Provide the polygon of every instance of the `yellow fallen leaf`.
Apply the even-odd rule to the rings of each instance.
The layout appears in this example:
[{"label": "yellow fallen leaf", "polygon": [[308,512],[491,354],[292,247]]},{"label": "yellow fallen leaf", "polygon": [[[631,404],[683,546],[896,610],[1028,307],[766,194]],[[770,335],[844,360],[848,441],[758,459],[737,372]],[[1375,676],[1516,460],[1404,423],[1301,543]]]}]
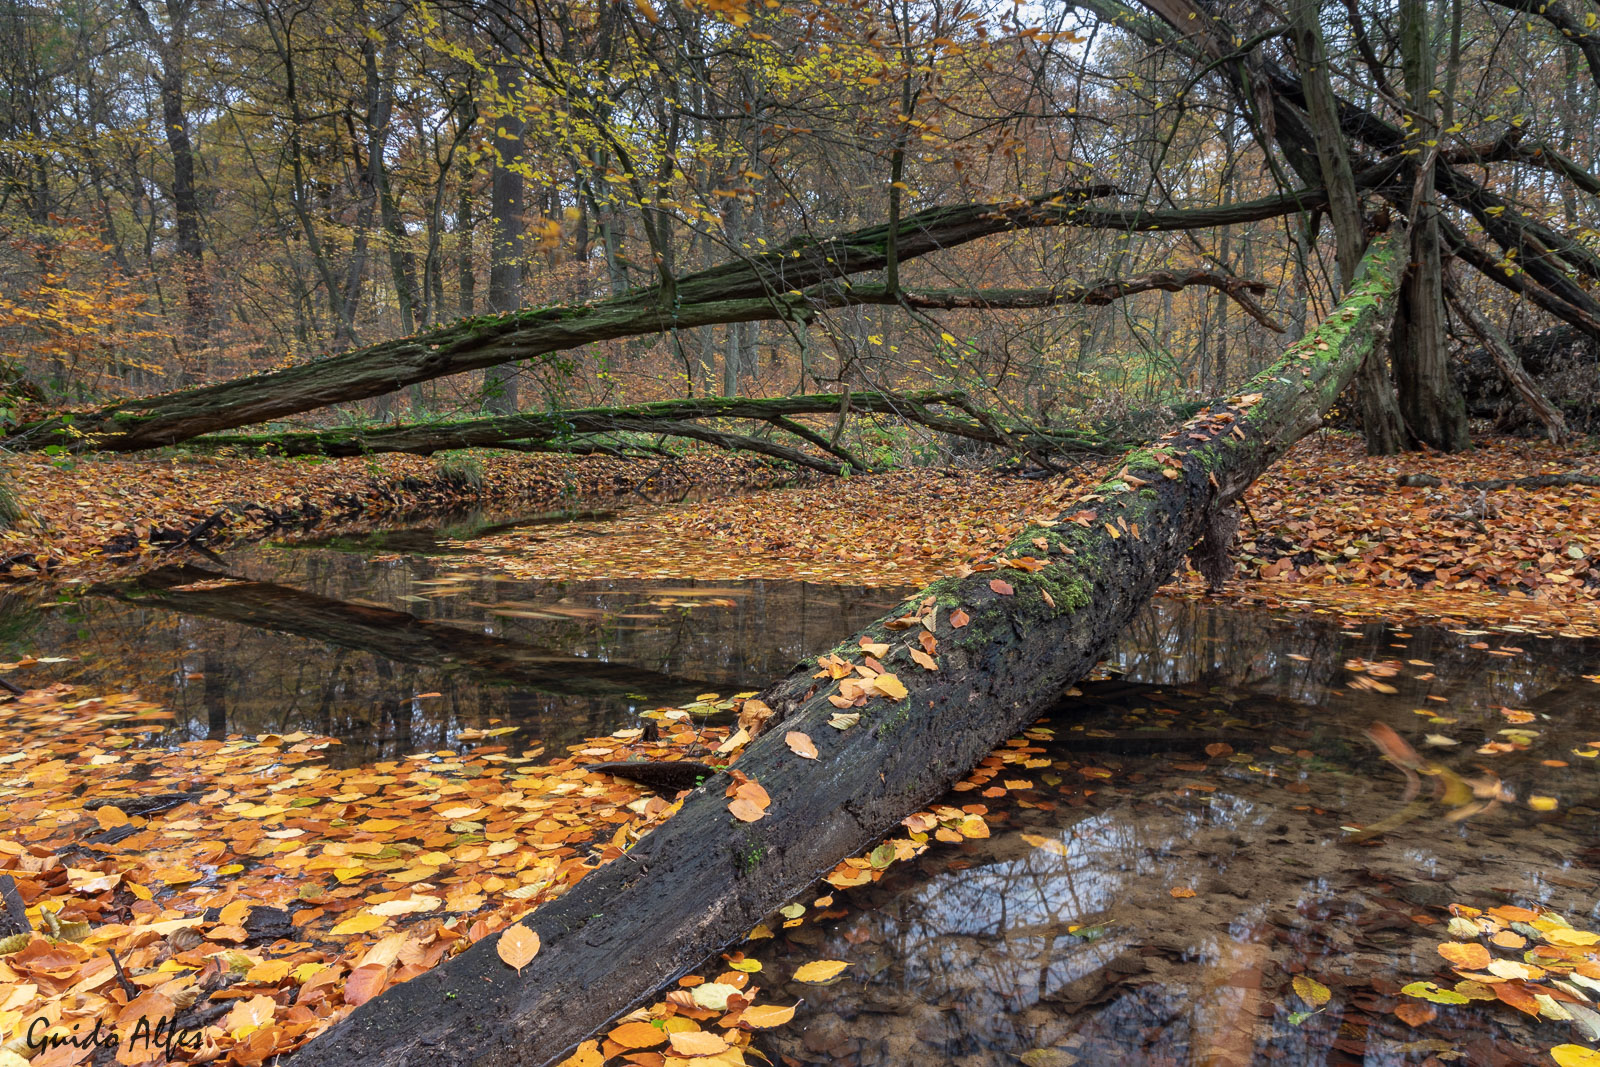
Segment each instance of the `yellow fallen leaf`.
[{"label": "yellow fallen leaf", "polygon": [[291,965],[288,960],[280,959],[274,959],[257,964],[246,973],[245,980],[250,983],[275,984],[279,982],[290,973]]},{"label": "yellow fallen leaf", "polygon": [[786,1007],[774,1005],[752,1005],[744,1009],[739,1018],[741,1023],[758,1029],[776,1027],[792,1021],[797,1005]]},{"label": "yellow fallen leaf", "polygon": [[885,696],[895,700],[904,699],[908,694],[907,689],[893,673],[886,673],[875,676],[870,683],[873,689]]},{"label": "yellow fallen leaf", "polygon": [[825,982],[837,976],[852,964],[846,961],[828,960],[822,960],[805,964],[796,970],[793,977],[795,981],[814,983]]},{"label": "yellow fallen leaf", "polygon": [[384,917],[367,912],[361,912],[333,927],[330,932],[335,935],[359,934],[369,932],[383,925],[386,921]]}]

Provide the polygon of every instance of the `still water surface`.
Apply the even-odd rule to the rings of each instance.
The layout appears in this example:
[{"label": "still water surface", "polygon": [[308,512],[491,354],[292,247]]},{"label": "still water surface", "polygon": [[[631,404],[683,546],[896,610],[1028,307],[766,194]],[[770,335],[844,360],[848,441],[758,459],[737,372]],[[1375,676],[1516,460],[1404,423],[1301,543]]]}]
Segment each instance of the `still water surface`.
[{"label": "still water surface", "polygon": [[[864,887],[804,894],[805,919],[740,949],[764,964],[754,981],[801,1007],[794,1025],[760,1037],[774,1063],[820,1064],[1329,1063],[1547,1063],[1551,1044],[1600,1041],[1600,1015],[1534,1019],[1495,1001],[1445,1007],[1416,1027],[1394,1014],[1406,982],[1456,979],[1436,953],[1452,904],[1550,906],[1582,929],[1600,924],[1600,787],[1594,743],[1600,740],[1600,651],[1593,642],[1366,624],[1158,600],[1128,630],[1101,677],[1051,711],[1024,740],[1026,763],[998,765],[986,788],[949,793],[940,804],[982,809],[990,837],[937,846]],[[13,675],[24,682],[70,681],[92,691],[135,690],[179,714],[166,740],[304,730],[341,738],[331,757],[348,765],[455,746],[460,730],[515,723],[521,744],[560,747],[639,723],[638,712],[703,694],[751,691],[884,612],[902,591],[784,582],[519,581],[460,569],[434,531],[414,530],[311,547],[258,546],[43,602],[12,594],[0,601],[0,656],[73,655]],[[1420,777],[1383,758],[1373,724],[1388,726],[1430,766]],[[843,977],[825,987],[788,980],[796,966],[819,958],[851,962]],[[1294,975],[1316,978],[1332,998],[1314,1013],[1289,990]],[[1478,791],[1470,805],[1440,782]]]}]

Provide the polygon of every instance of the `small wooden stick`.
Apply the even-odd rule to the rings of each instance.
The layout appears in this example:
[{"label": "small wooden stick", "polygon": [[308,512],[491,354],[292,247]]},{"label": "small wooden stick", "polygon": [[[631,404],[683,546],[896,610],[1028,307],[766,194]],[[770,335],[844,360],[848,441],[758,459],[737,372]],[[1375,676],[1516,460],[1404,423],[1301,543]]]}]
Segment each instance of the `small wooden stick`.
[{"label": "small wooden stick", "polygon": [[130,1002],[137,998],[141,991],[128,977],[115,951],[108,947],[107,951],[111,958],[114,965],[119,983],[126,994]]}]

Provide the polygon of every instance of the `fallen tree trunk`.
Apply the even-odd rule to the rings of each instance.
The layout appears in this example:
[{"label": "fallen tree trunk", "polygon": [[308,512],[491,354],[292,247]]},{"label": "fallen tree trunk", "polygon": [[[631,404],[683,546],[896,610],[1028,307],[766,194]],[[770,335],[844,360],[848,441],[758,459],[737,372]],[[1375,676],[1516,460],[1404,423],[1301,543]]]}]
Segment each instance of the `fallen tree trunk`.
[{"label": "fallen tree trunk", "polygon": [[[882,224],[827,239],[804,239],[677,279],[668,298],[657,286],[596,304],[525,308],[502,315],[466,318],[434,330],[280,370],[160,396],[132,400],[89,413],[54,418],[21,427],[0,442],[14,452],[58,446],[80,450],[135,451],[179,443],[204,434],[269,421],[338,403],[385,395],[409,385],[615,339],[719,324],[773,320],[809,321],[819,310],[883,301],[882,287],[852,287],[849,276],[885,267],[890,230]],[[1153,230],[1202,228],[1263,219],[1310,209],[1326,201],[1319,189],[1224,206],[1166,210],[1095,208],[1085,202],[1119,192],[1111,186],[1092,186],[1001,202],[933,207],[898,222],[894,243],[898,263],[997,234],[1046,227],[1081,226]],[[954,306],[1102,303],[1143,291],[1202,283],[1221,289],[1270,324],[1244,293],[1256,284],[1195,270],[1186,276],[1163,272],[1081,286],[1019,292],[935,291],[928,299],[963,302]]]},{"label": "fallen tree trunk", "polygon": [[[990,569],[937,581],[861,634],[860,641],[887,646],[874,661],[898,677],[904,697],[861,695],[861,672],[808,662],[761,695],[774,711],[770,728],[746,748],[733,769],[762,784],[771,799],[764,818],[746,823],[729,814],[726,771],[689,793],[679,812],[628,852],[526,918],[544,947],[520,975],[497,958],[494,935],[431,971],[368,1002],[295,1055],[297,1067],[434,1063],[538,1066],[556,1062],[599,1027],[751,927],[842,859],[868,846],[903,817],[934,798],[1092,666],[1224,508],[1297,439],[1314,428],[1366,355],[1383,349],[1406,245],[1403,236],[1375,240],[1347,297],[1321,326],[1252,383],[1247,392],[1128,457],[1125,468],[1078,502],[1079,511],[1027,528]],[[784,743],[786,728],[808,733],[820,758],[803,760]],[[873,667],[854,638],[833,650],[830,662]],[[859,701],[859,721],[841,730],[829,724],[840,702]],[[938,670],[920,668],[909,656],[932,634]]]},{"label": "fallen tree trunk", "polygon": [[[691,424],[695,419],[739,419],[765,422],[835,455],[858,471],[871,469],[859,459],[791,420],[794,415],[856,413],[893,415],[943,433],[1001,446],[1045,453],[1094,450],[1105,447],[1099,439],[1021,424],[1007,425],[975,405],[964,392],[927,390],[901,394],[877,392],[824,393],[772,398],[702,397],[623,406],[577,409],[408,425],[368,430],[340,429],[254,436],[210,435],[187,442],[192,447],[261,450],[277,455],[355,456],[388,452],[428,454],[446,450],[479,447],[510,448],[545,446],[552,448],[581,435],[639,433],[685,437],[727,447],[753,450],[835,474],[840,466],[779,445]],[[948,407],[965,416],[938,413],[937,407]],[[593,438],[581,440],[580,447],[592,447]]]}]

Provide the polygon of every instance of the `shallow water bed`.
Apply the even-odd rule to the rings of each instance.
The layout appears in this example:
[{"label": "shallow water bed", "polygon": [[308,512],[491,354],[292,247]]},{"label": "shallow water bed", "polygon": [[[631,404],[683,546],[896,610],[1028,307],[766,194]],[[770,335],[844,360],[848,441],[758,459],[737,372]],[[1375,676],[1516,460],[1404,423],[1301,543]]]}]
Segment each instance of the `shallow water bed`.
[{"label": "shallow water bed", "polygon": [[[1551,1045],[1600,1040],[1600,1017],[1547,978],[1505,984],[1497,973],[1453,969],[1436,946],[1462,939],[1451,918],[1506,905],[1552,909],[1583,930],[1597,927],[1600,785],[1595,776],[1600,702],[1594,645],[1571,641],[1485,642],[1483,634],[1373,627],[1343,633],[1333,624],[1157,601],[1110,660],[1120,677],[1091,683],[932,810],[982,814],[990,836],[939,844],[860,888],[817,887],[799,924],[774,916],[775,938],[748,941],[740,950],[765,964],[755,977],[783,1002],[802,1001],[794,1025],[765,1039],[775,1063],[1004,1065],[1250,1063],[1548,1063]],[[1514,926],[1509,911],[1502,942],[1487,942],[1496,960],[1551,965]],[[1401,989],[1431,980],[1450,992],[1473,972],[1472,1002],[1436,1005]],[[821,958],[852,964],[828,986],[789,980],[796,967]],[[1567,999],[1541,1017],[1508,1006],[1522,988]],[[1398,751],[1384,727],[1421,753],[1411,772],[1382,754]]]},{"label": "shallow water bed", "polygon": [[559,747],[638,724],[640,710],[758,689],[809,653],[835,644],[891,606],[892,592],[792,582],[523,581],[459,570],[427,554],[394,552],[391,538],[313,548],[256,548],[229,553],[225,562],[170,566],[127,584],[97,586],[51,603],[17,598],[1,606],[0,661],[16,661],[25,654],[66,658],[21,669],[11,677],[28,686],[67,681],[91,693],[135,692],[176,712],[173,726],[147,743],[305,731],[341,739],[328,758],[346,766],[458,745],[462,731],[514,724],[519,744]]}]

